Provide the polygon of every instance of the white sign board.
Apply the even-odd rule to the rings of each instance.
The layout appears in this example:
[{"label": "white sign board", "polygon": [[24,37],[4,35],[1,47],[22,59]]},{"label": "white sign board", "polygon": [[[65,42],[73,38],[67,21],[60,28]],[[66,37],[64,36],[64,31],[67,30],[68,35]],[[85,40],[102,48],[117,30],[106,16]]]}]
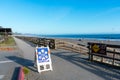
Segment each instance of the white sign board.
[{"label": "white sign board", "polygon": [[44,72],[42,71],[47,71],[51,70],[52,72],[52,64],[51,60],[50,51],[49,47],[36,47],[36,52],[37,64],[37,68],[39,73]]}]

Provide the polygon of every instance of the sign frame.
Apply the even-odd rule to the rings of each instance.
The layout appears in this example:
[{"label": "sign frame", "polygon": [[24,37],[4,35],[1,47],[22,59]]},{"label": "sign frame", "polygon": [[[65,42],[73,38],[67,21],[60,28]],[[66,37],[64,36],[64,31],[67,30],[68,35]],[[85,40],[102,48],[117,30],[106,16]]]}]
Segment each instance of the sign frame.
[{"label": "sign frame", "polygon": [[[49,70],[52,71],[54,69],[52,68],[52,61],[51,61],[50,50],[49,47],[43,47],[43,46],[42,47],[36,47],[35,51],[36,51],[36,63],[37,63],[37,69],[39,73],[44,72],[44,71],[49,71]],[[46,58],[48,61],[45,60],[46,55],[48,57]],[[40,52],[41,52],[41,55]],[[46,50],[47,50],[47,51]],[[46,52],[45,52],[46,51]]]}]

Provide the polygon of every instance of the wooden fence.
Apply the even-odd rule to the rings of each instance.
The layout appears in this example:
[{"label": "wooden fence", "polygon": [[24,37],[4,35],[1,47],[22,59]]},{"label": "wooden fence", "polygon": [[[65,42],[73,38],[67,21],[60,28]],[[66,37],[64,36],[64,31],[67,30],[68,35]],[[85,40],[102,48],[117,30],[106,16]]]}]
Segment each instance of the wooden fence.
[{"label": "wooden fence", "polygon": [[18,38],[29,41],[37,45],[41,46],[45,46],[50,45],[48,46],[52,49],[63,49],[75,52],[86,54],[88,53],[88,48],[81,46],[77,44],[72,43],[64,40],[58,39],[53,39],[43,38],[31,37],[17,36],[16,37]]},{"label": "wooden fence", "polygon": [[62,49],[69,50],[75,52],[82,53],[83,54],[87,54],[88,52],[88,48],[84,47],[74,43],[69,42],[64,40],[57,39],[54,41],[56,41],[55,45],[56,43],[56,49]]},{"label": "wooden fence", "polygon": [[17,38],[31,42],[39,46],[49,46],[51,50],[52,49],[55,49],[55,40],[53,39],[42,38],[32,37],[28,37],[20,36],[16,36]]},{"label": "wooden fence", "polygon": [[89,60],[94,61],[98,61],[104,63],[110,64],[111,65],[120,66],[120,45],[105,44],[101,43],[88,43],[89,47]]}]

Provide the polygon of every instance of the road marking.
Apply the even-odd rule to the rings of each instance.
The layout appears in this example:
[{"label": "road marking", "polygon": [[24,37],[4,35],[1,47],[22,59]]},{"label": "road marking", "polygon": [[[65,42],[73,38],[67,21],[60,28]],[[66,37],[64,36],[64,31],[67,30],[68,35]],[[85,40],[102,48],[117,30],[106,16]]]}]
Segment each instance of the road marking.
[{"label": "road marking", "polygon": [[4,75],[0,75],[0,80],[3,79]]},{"label": "road marking", "polygon": [[1,63],[5,63],[14,62],[10,60],[6,61],[0,61],[0,65]]}]

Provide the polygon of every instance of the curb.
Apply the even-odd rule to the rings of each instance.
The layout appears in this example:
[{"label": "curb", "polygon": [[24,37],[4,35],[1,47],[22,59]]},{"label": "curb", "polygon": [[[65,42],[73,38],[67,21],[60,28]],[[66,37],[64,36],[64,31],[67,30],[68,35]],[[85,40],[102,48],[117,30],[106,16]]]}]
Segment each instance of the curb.
[{"label": "curb", "polygon": [[18,79],[16,80],[24,80],[25,75],[24,77],[23,67],[21,67],[19,68]]}]

